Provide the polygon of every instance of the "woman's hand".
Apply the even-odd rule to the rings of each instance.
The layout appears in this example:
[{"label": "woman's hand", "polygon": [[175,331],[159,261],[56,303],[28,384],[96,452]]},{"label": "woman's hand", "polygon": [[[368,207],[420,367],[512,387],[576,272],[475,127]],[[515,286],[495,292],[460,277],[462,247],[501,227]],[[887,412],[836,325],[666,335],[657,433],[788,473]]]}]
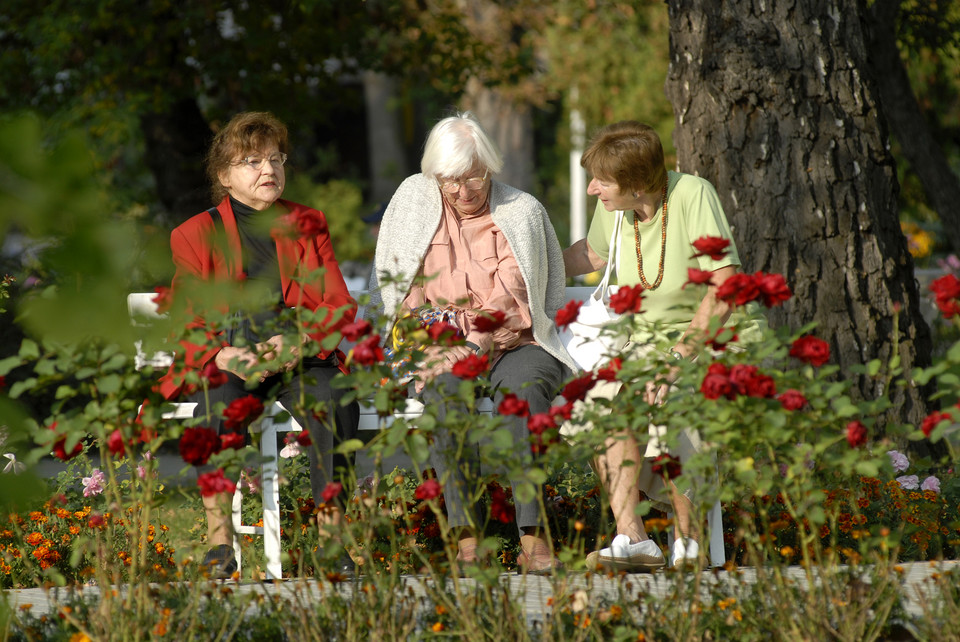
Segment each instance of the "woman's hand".
[{"label": "woman's hand", "polygon": [[302,343],[297,343],[285,339],[284,335],[275,335],[264,342],[257,345],[258,350],[264,355],[264,359],[268,361],[277,360],[281,360],[281,364],[280,368],[272,370],[266,376],[279,372],[291,370],[299,363],[301,356]]},{"label": "woman's hand", "polygon": [[259,364],[259,359],[256,353],[246,348],[239,348],[231,346],[225,346],[215,355],[215,364],[222,371],[231,373],[243,380],[246,381]]},{"label": "woman's hand", "polygon": [[461,360],[473,354],[473,350],[466,346],[459,345],[450,347],[440,346],[433,346],[427,347],[424,351],[425,355],[422,362],[424,365],[420,372],[421,377],[425,380],[433,379],[437,376],[446,372],[450,372],[455,364]]}]

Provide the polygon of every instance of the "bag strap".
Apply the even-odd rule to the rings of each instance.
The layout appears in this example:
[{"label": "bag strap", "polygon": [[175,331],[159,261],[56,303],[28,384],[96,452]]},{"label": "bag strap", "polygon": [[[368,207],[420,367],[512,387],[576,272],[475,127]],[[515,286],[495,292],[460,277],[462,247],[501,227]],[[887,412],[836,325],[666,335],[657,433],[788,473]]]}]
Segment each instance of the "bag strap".
[{"label": "bag strap", "polygon": [[623,211],[617,210],[615,214],[615,220],[608,247],[608,258],[603,277],[592,295],[594,299],[601,300],[605,298],[611,273],[615,268],[620,256],[620,237],[621,223],[623,216]]}]

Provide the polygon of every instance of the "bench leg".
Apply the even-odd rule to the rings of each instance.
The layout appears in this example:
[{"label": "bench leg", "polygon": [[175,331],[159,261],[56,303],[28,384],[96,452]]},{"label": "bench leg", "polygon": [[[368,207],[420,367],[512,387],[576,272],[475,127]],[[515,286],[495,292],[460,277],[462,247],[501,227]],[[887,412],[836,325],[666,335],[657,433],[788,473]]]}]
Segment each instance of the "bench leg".
[{"label": "bench leg", "polygon": [[233,530],[232,543],[237,564],[237,569],[238,573],[242,573],[241,549],[238,531],[239,531],[242,524],[242,497],[243,495],[239,481],[238,481],[232,501],[232,514]]},{"label": "bench leg", "polygon": [[268,460],[262,465],[261,474],[263,513],[263,527],[264,547],[266,563],[266,575],[269,580],[282,579],[279,497],[278,453],[276,445],[277,435],[277,427],[271,417],[265,417],[261,423],[261,454]]}]

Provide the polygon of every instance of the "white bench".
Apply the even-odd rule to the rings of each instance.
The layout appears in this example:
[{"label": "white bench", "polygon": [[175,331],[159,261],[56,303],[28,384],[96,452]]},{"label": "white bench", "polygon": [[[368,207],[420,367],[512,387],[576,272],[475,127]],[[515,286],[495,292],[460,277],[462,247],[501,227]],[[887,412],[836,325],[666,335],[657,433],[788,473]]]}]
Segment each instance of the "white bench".
[{"label": "white bench", "polygon": [[[303,430],[301,426],[286,412],[287,419],[279,423],[272,418],[285,410],[278,401],[265,410],[264,417],[249,428],[252,433],[260,432],[260,449],[265,461],[261,468],[261,490],[263,506],[263,526],[244,525],[241,516],[242,494],[239,482],[233,498],[232,515],[235,535],[233,543],[239,570],[241,562],[238,534],[263,535],[267,579],[282,579],[279,504],[279,485],[277,439],[278,433]],[[390,426],[397,419],[413,420],[422,415],[423,405],[418,399],[407,399],[403,410],[382,418],[371,404],[361,404],[358,430],[363,431],[378,431]],[[717,501],[708,513],[708,532],[710,539],[710,562],[712,566],[722,567],[726,561],[723,540],[721,503]],[[156,293],[130,293],[127,299],[129,316],[135,324],[138,319],[159,318],[153,299]],[[149,357],[143,355],[138,346],[137,368],[149,365],[162,368],[168,366],[173,360],[168,354],[158,353]],[[194,404],[179,403],[174,405],[173,411],[164,416],[183,418],[191,418]],[[594,289],[590,287],[567,287],[567,300],[585,300]],[[492,399],[478,399],[477,410],[489,415],[494,411]],[[360,294],[352,293],[355,298]]]}]

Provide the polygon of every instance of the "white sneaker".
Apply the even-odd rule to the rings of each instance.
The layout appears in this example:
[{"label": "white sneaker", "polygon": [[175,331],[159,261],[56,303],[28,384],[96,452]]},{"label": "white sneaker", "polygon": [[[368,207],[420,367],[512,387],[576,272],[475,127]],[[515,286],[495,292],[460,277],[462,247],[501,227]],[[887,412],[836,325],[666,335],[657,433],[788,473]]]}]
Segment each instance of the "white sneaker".
[{"label": "white sneaker", "polygon": [[680,537],[675,540],[672,548],[671,563],[672,567],[696,566],[699,562],[699,547],[698,542],[692,539]]},{"label": "white sneaker", "polygon": [[629,535],[619,534],[613,540],[610,546],[588,556],[587,560],[588,568],[599,566],[612,570],[621,571],[644,571],[648,572],[665,566],[665,558],[657,543],[649,539],[634,543],[630,541]]}]

